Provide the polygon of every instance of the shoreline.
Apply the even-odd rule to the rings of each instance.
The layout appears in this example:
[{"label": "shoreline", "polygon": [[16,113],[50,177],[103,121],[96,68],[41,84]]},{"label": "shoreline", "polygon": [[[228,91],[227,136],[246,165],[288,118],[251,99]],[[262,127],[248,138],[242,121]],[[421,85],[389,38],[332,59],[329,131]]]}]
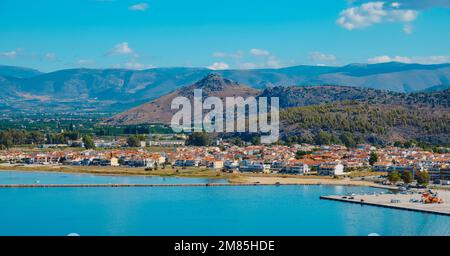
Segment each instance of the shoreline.
[{"label": "shoreline", "polygon": [[226,179],[230,184],[237,185],[253,184],[260,185],[322,185],[345,186],[357,186],[396,190],[399,188],[392,186],[387,186],[367,181],[359,181],[347,179],[335,179],[331,177],[311,176],[284,175],[276,174],[256,174],[252,173],[236,174],[225,173],[214,170],[198,168],[182,169],[174,169],[170,168],[163,170],[148,171],[138,168],[116,167],[91,167],[50,165],[44,166],[0,165],[0,171],[13,171],[36,172],[49,172],[75,174],[90,174],[102,176],[130,176],[153,177],[197,178],[216,179]]}]

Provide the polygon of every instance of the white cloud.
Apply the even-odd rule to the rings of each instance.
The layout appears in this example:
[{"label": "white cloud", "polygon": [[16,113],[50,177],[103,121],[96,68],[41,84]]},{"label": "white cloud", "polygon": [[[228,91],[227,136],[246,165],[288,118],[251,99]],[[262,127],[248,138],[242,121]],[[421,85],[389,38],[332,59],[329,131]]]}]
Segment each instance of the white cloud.
[{"label": "white cloud", "polygon": [[79,65],[83,66],[84,65],[91,65],[95,63],[95,61],[90,59],[80,59],[76,61],[76,64]]},{"label": "white cloud", "polygon": [[269,51],[261,49],[254,48],[250,50],[250,54],[252,54],[254,56],[260,56],[264,57],[269,56],[272,54]]},{"label": "white cloud", "polygon": [[272,68],[279,68],[283,65],[281,65],[281,61],[277,58],[274,56],[270,56],[266,62],[265,65],[265,67]]},{"label": "white cloud", "polygon": [[391,6],[394,8],[400,8],[401,4],[397,2],[393,2],[392,4],[391,2]]},{"label": "white cloud", "polygon": [[435,64],[450,63],[450,55],[444,56],[434,56],[422,57],[418,57],[412,58],[412,61],[415,63],[428,64]]},{"label": "white cloud", "polygon": [[403,30],[405,34],[412,34],[413,30],[413,28],[411,24],[406,24],[405,26],[404,24]]},{"label": "white cloud", "polygon": [[398,3],[399,7],[403,7],[411,9],[418,9],[437,8],[441,7],[446,8],[450,8],[450,1],[446,0],[386,0],[386,2],[390,2],[392,7],[395,7]]},{"label": "white cloud", "polygon": [[133,49],[130,48],[128,42],[121,42],[123,43],[116,44],[112,50],[111,49],[111,53],[116,54],[124,55],[133,53],[134,52]]},{"label": "white cloud", "polygon": [[315,62],[332,62],[336,61],[336,57],[334,55],[330,54],[326,54],[319,52],[313,52],[309,54],[310,61],[311,60]]},{"label": "white cloud", "polygon": [[388,20],[394,22],[398,21],[407,23],[410,22],[414,21],[417,17],[418,16],[418,12],[414,10],[392,10],[388,13],[389,15]]},{"label": "white cloud", "polygon": [[4,52],[0,52],[0,57],[13,58],[17,57],[18,53],[18,52],[14,50],[12,51]]},{"label": "white cloud", "polygon": [[149,7],[150,6],[146,3],[138,3],[140,4],[136,4],[129,7],[129,10],[134,11],[146,11]]},{"label": "white cloud", "polygon": [[44,60],[53,61],[57,60],[57,55],[54,53],[50,52],[44,53],[40,53],[28,52],[21,48],[18,48],[15,50],[3,52],[0,52],[0,58],[8,58],[12,59],[19,58],[35,60]]},{"label": "white cloud", "polygon": [[221,62],[215,62],[210,66],[208,66],[209,69],[214,70],[224,70],[229,69],[229,65],[227,63]]},{"label": "white cloud", "polygon": [[387,5],[393,8],[399,8],[417,10],[422,10],[432,8],[450,8],[450,1],[446,0],[347,0],[348,4],[351,5],[367,3],[367,2],[382,1],[386,3],[386,5]]},{"label": "white cloud", "polygon": [[392,57],[384,55],[385,56],[377,56],[373,58],[369,58],[368,61],[369,64],[374,64],[390,62],[398,62],[407,63],[411,63],[411,59],[410,59],[406,57],[398,56]]},{"label": "white cloud", "polygon": [[55,53],[47,53],[44,55],[45,59],[52,61],[56,60],[56,58],[57,58]]},{"label": "white cloud", "polygon": [[375,24],[390,22],[400,22],[405,24],[404,32],[411,34],[412,30],[409,23],[415,20],[418,15],[418,11],[410,9],[400,9],[402,4],[395,2],[387,5],[386,2],[377,1],[375,2],[370,2],[364,3],[359,6],[350,7],[342,11],[338,20],[336,21],[338,25],[348,30],[358,29],[371,26]]},{"label": "white cloud", "polygon": [[[215,52],[211,55],[215,58],[229,58],[232,62],[234,67],[245,69],[270,68],[281,68],[284,63],[269,51],[263,49],[253,48],[247,51],[238,51],[230,53],[224,52]],[[207,68],[218,70],[229,69],[231,66],[224,62],[216,62]]]},{"label": "white cloud", "polygon": [[396,56],[392,57],[385,55],[381,56],[378,56],[373,58],[369,58],[368,61],[369,64],[373,64],[391,62],[411,63],[426,64],[435,64],[450,63],[450,56],[434,56],[418,57],[414,57]]}]

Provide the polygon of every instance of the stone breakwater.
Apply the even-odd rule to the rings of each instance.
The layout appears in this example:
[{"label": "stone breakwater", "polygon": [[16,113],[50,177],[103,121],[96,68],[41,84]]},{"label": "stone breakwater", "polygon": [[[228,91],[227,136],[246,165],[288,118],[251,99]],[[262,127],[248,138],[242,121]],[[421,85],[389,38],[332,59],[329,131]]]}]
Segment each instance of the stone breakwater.
[{"label": "stone breakwater", "polygon": [[82,187],[220,187],[241,186],[266,186],[295,185],[299,184],[268,184],[246,183],[206,183],[204,184],[0,184],[0,188],[59,188]]}]

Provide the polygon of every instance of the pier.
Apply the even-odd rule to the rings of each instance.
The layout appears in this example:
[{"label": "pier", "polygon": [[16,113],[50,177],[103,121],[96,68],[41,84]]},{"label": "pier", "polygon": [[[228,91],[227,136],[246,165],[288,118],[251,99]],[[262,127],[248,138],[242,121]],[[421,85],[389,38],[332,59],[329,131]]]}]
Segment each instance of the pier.
[{"label": "pier", "polygon": [[65,188],[88,187],[93,187],[91,188],[100,187],[221,187],[244,186],[277,186],[284,185],[282,186],[291,185],[299,185],[297,184],[272,184],[250,183],[210,183],[192,184],[188,184],[183,184],[0,184],[0,188]]},{"label": "pier", "polygon": [[[443,215],[450,216],[450,191],[439,191],[439,195],[443,200],[443,204],[425,204],[420,201],[422,195],[418,193],[412,194],[389,194],[367,195],[354,195],[352,200],[347,196],[340,196],[336,195],[326,196],[321,196],[320,199],[327,200],[331,200],[340,202],[349,203],[372,206],[389,208],[403,210],[427,213]],[[414,202],[410,200],[416,200]]]}]

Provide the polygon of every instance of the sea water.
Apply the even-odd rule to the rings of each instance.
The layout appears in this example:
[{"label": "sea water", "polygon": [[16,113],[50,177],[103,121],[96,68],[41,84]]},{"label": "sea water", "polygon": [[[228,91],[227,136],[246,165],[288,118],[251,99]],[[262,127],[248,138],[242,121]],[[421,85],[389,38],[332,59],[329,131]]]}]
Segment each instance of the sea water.
[{"label": "sea water", "polygon": [[[88,188],[0,188],[0,235],[57,235],[64,236],[71,233],[76,233],[82,236],[93,235],[312,235],[365,236],[375,233],[383,236],[398,235],[450,235],[450,217],[431,214],[346,203],[318,199],[322,195],[329,195],[384,191],[376,188],[320,185],[304,185],[298,186],[188,187],[142,187]],[[10,178],[6,183],[13,183],[31,181],[37,179],[54,184],[87,182],[96,184],[104,182],[156,183],[161,182],[161,178],[127,177],[110,177],[106,176],[45,173],[23,173],[21,178]],[[162,182],[171,183],[210,183],[211,179],[167,178]],[[1,172],[0,183],[5,183],[4,172]]]}]

